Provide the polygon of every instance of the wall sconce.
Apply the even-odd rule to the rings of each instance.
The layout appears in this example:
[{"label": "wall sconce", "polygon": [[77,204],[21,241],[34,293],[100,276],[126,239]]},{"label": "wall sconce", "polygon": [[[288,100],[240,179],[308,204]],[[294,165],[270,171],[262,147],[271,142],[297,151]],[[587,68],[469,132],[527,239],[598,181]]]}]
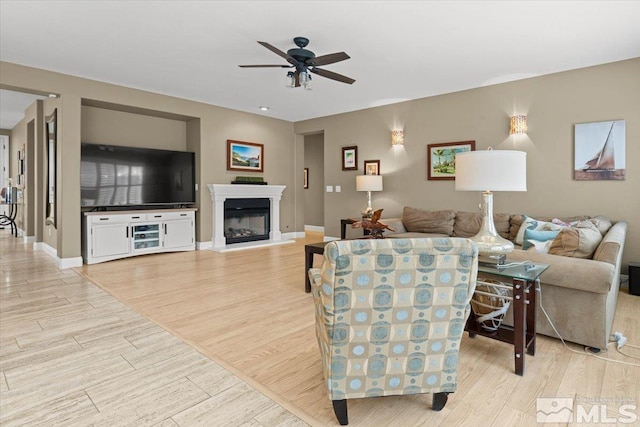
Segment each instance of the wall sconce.
[{"label": "wall sconce", "polygon": [[403,145],[404,143],[404,135],[403,130],[393,130],[391,133],[392,146],[399,145]]},{"label": "wall sconce", "polygon": [[509,135],[520,134],[526,134],[528,129],[527,122],[527,115],[517,115],[510,118],[510,128]]}]

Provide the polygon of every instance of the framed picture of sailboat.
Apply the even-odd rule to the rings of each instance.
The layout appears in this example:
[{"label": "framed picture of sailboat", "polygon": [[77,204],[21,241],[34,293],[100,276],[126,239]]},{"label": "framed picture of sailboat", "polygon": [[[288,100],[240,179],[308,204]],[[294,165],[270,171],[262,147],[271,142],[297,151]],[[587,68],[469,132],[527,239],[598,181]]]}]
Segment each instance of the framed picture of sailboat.
[{"label": "framed picture of sailboat", "polygon": [[614,121],[596,122],[580,124],[576,124],[574,128],[574,180],[625,180],[625,120],[614,120]]}]

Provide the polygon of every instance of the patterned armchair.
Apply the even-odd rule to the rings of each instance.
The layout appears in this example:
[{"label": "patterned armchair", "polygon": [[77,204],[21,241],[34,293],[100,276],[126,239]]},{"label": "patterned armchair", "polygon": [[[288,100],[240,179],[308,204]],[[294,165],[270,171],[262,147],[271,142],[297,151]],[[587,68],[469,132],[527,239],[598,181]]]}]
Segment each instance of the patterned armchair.
[{"label": "patterned armchair", "polygon": [[316,312],[316,332],[323,364],[323,373],[336,416],[341,425],[348,424],[346,399],[409,394],[433,393],[433,410],[441,410],[447,402],[447,394],[456,391],[458,352],[477,278],[477,248],[470,240],[458,238],[370,239],[330,242],[325,249],[322,269],[311,269],[309,273]]}]

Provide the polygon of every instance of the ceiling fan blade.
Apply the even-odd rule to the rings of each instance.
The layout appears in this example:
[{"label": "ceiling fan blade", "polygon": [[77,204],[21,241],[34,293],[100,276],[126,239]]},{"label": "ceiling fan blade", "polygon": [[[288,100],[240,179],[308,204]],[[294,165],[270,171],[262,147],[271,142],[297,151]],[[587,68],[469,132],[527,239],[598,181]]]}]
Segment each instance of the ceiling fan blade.
[{"label": "ceiling fan blade", "polygon": [[286,53],[266,42],[257,41],[260,44],[274,53],[280,56],[295,66],[298,62],[292,57]]},{"label": "ceiling fan blade", "polygon": [[345,83],[350,84],[354,83],[356,81],[353,79],[345,76],[334,72],[322,69],[317,68],[313,68],[309,70],[315,74],[331,79]]},{"label": "ceiling fan blade", "polygon": [[320,56],[307,60],[307,65],[311,65],[320,66],[326,65],[338,62],[345,60],[350,59],[350,56],[344,52],[339,52]]},{"label": "ceiling fan blade", "polygon": [[239,67],[244,68],[258,68],[262,67],[277,68],[291,68],[294,66],[292,65],[239,65]]}]

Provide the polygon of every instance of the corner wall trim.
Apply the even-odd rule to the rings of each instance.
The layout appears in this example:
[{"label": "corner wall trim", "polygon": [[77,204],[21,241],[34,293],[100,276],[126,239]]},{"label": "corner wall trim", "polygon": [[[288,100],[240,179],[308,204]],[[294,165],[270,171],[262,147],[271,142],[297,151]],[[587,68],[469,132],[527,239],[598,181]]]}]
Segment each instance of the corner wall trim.
[{"label": "corner wall trim", "polygon": [[196,242],[196,250],[204,250],[211,249],[212,247],[212,241],[205,241],[203,242]]},{"label": "corner wall trim", "polygon": [[77,267],[81,267],[83,263],[83,261],[82,257],[74,257],[72,258],[66,258],[62,259],[58,258],[57,261],[57,265],[59,269],[65,269]]}]

